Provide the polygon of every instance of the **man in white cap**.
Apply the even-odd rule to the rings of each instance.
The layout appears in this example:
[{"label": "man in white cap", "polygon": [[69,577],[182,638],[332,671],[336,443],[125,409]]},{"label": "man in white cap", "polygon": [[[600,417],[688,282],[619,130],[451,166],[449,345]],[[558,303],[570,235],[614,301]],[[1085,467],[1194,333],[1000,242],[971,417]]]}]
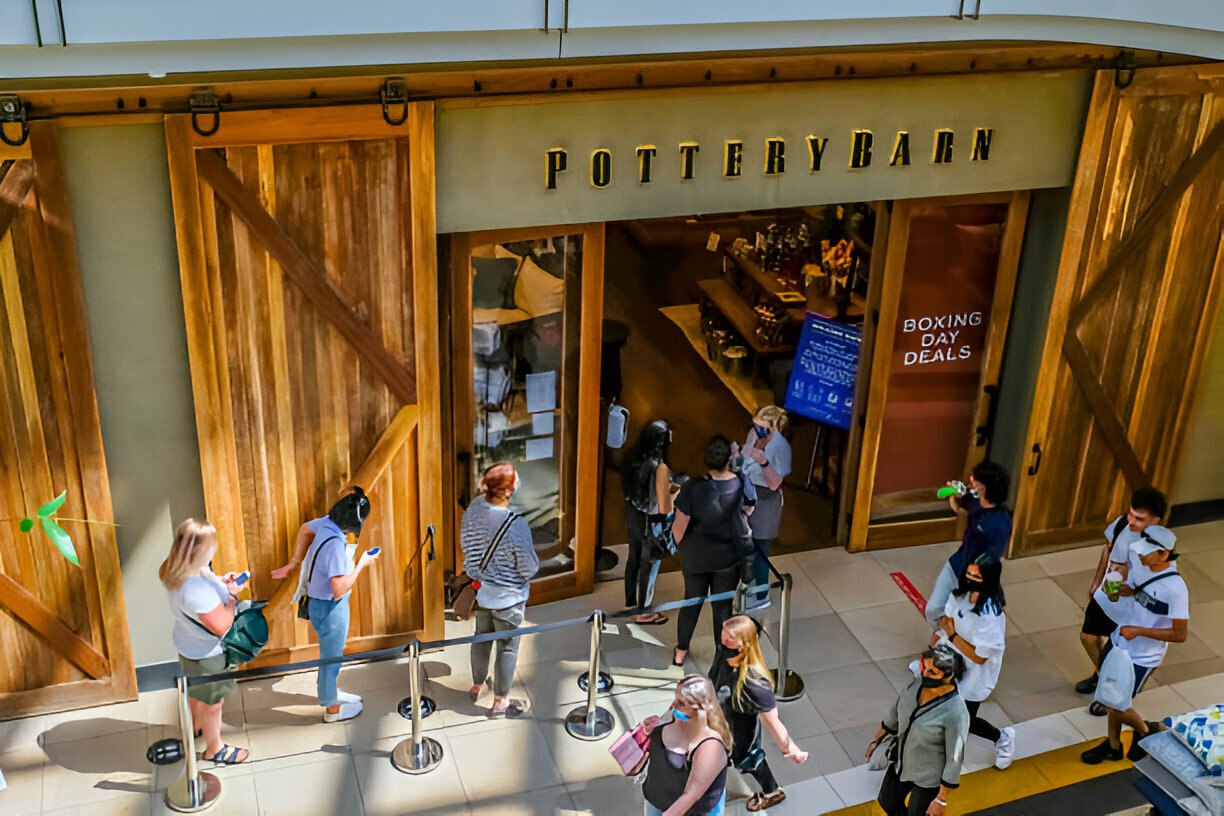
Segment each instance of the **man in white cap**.
[{"label": "man in white cap", "polygon": [[[1176,569],[1175,535],[1163,526],[1153,525],[1146,528],[1130,546],[1138,561],[1129,572],[1119,594],[1134,597],[1124,621],[1112,635],[1108,649],[1121,648],[1128,652],[1134,665],[1135,683],[1132,696],[1138,695],[1151,673],[1160,665],[1170,643],[1185,642],[1188,633],[1189,595],[1186,584]],[[1121,729],[1124,724],[1130,726],[1135,734],[1125,757],[1135,762],[1147,755],[1138,742],[1150,733],[1160,729],[1157,723],[1145,721],[1133,706],[1125,711],[1108,708],[1108,739],[1080,755],[1086,764],[1098,764],[1106,759],[1122,760]]]}]

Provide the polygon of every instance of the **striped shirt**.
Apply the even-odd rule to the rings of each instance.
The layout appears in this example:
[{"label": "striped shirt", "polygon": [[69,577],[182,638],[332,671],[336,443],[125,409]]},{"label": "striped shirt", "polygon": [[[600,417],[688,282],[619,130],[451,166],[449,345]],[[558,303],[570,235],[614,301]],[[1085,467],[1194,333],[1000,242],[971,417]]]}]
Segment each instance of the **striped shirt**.
[{"label": "striped shirt", "polygon": [[461,527],[461,544],[464,554],[464,568],[468,575],[482,584],[477,592],[477,604],[488,609],[502,609],[527,601],[529,594],[530,581],[539,570],[539,562],[528,522],[522,517],[515,519],[494,554],[486,571],[481,572],[480,563],[487,549],[510,510],[490,504],[482,497],[477,497],[469,506],[463,516]]}]

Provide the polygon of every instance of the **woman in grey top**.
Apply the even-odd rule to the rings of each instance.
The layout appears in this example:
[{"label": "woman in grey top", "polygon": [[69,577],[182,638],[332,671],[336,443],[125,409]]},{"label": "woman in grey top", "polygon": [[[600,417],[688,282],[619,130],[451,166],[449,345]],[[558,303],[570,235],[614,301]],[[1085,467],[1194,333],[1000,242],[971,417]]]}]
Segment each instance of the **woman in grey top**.
[{"label": "woman in grey top", "polygon": [[886,735],[891,734],[896,740],[877,800],[888,816],[944,816],[950,791],[959,786],[959,778],[970,720],[967,708],[957,689],[957,681],[964,674],[964,659],[945,642],[940,642],[921,657],[921,673],[900,694],[868,746],[868,759]]},{"label": "woman in grey top", "polygon": [[[759,409],[753,417],[752,427],[740,452],[743,457],[741,472],[755,486],[757,501],[750,520],[755,551],[754,584],[759,586],[769,583],[768,559],[773,541],[778,535],[783,504],[782,483],[791,470],[791,448],[784,435],[790,422],[786,410],[774,404]],[[767,608],[770,604],[768,591],[764,590],[754,595],[747,607],[748,612]]]},{"label": "woman in grey top", "polygon": [[[515,630],[523,624],[531,580],[540,569],[529,525],[525,518],[510,510],[510,500],[520,483],[516,470],[510,463],[500,462],[485,470],[480,483],[483,494],[472,502],[464,513],[461,525],[461,544],[464,554],[464,570],[478,584],[475,634]],[[474,643],[471,648],[472,685],[468,696],[476,703],[487,684],[492,686],[494,697],[490,717],[518,716],[526,706],[508,697],[516,666],[518,637],[497,641],[497,655],[490,684],[489,667],[494,642]],[[487,555],[504,525],[504,530],[492,556]]]}]

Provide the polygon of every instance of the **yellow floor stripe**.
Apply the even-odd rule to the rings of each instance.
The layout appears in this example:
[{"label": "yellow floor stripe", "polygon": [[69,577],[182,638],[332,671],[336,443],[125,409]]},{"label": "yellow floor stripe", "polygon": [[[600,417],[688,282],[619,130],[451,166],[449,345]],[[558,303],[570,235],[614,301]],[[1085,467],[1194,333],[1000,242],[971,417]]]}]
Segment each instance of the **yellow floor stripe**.
[{"label": "yellow floor stripe", "polygon": [[[961,786],[949,798],[948,816],[971,813],[1130,768],[1132,764],[1126,760],[1115,762],[1107,761],[1095,766],[1084,764],[1079,757],[1083,751],[1098,744],[1101,740],[1093,740],[1015,761],[1005,772],[990,768],[961,776]],[[831,812],[826,816],[879,816],[884,813],[874,801]],[[1129,746],[1129,739],[1123,738],[1124,747]]]}]

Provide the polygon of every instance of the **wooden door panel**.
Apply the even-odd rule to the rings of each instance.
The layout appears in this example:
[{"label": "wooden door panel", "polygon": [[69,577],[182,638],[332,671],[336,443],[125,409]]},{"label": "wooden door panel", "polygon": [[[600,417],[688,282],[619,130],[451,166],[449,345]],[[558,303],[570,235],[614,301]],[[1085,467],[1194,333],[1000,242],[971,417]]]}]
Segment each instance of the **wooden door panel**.
[{"label": "wooden door panel", "polygon": [[[97,407],[73,231],[55,126],[35,124],[22,153],[6,147],[0,155],[0,460],[5,464],[0,475],[0,639],[9,655],[0,668],[0,719],[135,698],[136,686],[120,580],[117,547]],[[23,534],[17,522],[63,491],[68,495],[59,516],[74,542],[80,566],[68,562],[38,528]],[[98,524],[75,522],[69,518],[86,518]]]},{"label": "wooden door panel", "polygon": [[1139,72],[1129,88],[1117,89],[1111,72],[1098,75],[1078,170],[1030,427],[1031,444],[1041,448],[1040,470],[1022,475],[1014,547],[1022,553],[1093,540],[1134,488],[1151,484],[1168,489],[1218,298],[1224,204],[1220,181],[1224,174],[1224,117],[1219,65]]},{"label": "wooden door panel", "polygon": [[[226,117],[215,138],[192,132],[189,117],[167,117],[167,132],[207,510],[221,537],[218,559],[227,569],[251,569],[254,596],[270,599],[271,639],[259,662],[276,662],[313,654],[314,633],[288,605],[297,578],[275,583],[269,572],[287,560],[301,522],[322,514],[350,484],[368,491],[374,508],[362,537],[362,548],[382,547],[383,555],[355,586],[349,649],[369,648],[441,628],[440,575],[421,554],[430,524],[444,527],[428,484],[438,481],[437,423],[421,424],[421,416],[436,417],[437,363],[422,337],[438,331],[430,291],[436,286],[433,253],[418,251],[418,241],[434,242],[432,174],[414,175],[413,165],[432,157],[432,107],[422,102],[411,108],[412,127],[390,128],[376,109],[356,111],[356,123],[342,131],[334,126],[339,112],[252,112]],[[416,309],[423,294],[428,308]]]}]

